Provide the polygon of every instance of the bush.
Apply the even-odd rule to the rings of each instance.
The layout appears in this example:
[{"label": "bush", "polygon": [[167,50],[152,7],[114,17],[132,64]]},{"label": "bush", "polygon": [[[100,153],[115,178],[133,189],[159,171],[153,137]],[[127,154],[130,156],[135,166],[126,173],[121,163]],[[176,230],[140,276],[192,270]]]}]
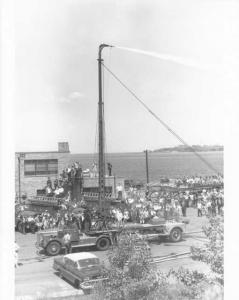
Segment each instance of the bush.
[{"label": "bush", "polygon": [[106,271],[105,277],[106,275],[109,279],[100,284],[96,288],[96,299],[125,300],[137,300],[139,299],[146,300],[149,295],[154,291],[165,284],[166,280],[166,277],[156,270],[154,265],[150,263],[152,259],[149,246],[145,240],[134,234],[123,232],[118,239],[118,245],[109,252],[110,269]]},{"label": "bush", "polygon": [[201,261],[207,263],[210,267],[212,271],[216,274],[215,280],[223,286],[224,280],[224,235],[223,216],[218,216],[216,217],[211,217],[209,220],[209,225],[203,228],[205,234],[208,240],[203,247],[191,247],[192,257],[195,260]]},{"label": "bush", "polygon": [[[104,274],[109,280],[99,283],[95,288],[94,300],[103,300],[176,300],[208,300],[214,299],[223,300],[223,288],[214,281],[210,282],[205,275],[197,271],[191,271],[181,267],[177,271],[171,270],[166,274],[159,272],[156,265],[151,263],[152,259],[149,246],[145,240],[134,234],[124,232],[119,236],[118,245],[108,252],[110,267]],[[192,253],[193,259],[199,260],[208,263],[217,275],[217,282],[223,283],[223,219],[219,217],[209,219],[209,226],[205,227],[204,231],[209,240],[203,248],[198,248],[192,247]]]}]

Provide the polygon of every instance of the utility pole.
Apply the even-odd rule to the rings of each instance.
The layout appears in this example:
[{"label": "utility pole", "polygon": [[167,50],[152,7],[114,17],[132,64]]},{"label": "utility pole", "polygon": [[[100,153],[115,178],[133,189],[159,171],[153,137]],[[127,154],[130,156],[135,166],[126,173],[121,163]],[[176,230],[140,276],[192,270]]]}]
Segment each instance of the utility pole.
[{"label": "utility pole", "polygon": [[145,150],[145,154],[146,164],[146,182],[148,186],[149,180],[149,174],[148,159],[148,150]]},{"label": "utility pole", "polygon": [[146,198],[148,197],[149,189],[148,190],[149,178],[149,174],[148,159],[148,150],[143,151],[145,152],[146,166]]},{"label": "utility pole", "polygon": [[103,92],[102,83],[102,64],[103,60],[101,55],[102,53],[103,48],[108,47],[113,47],[105,44],[101,44],[99,47],[98,58],[98,79],[99,91],[98,112],[98,135],[99,133],[98,140],[98,170],[99,174],[98,175],[99,193],[98,198],[100,211],[103,211],[104,206],[105,194],[105,166],[104,139],[104,110],[103,95],[102,90]]},{"label": "utility pole", "polygon": [[21,167],[20,163],[21,165],[20,155],[19,153],[18,160],[18,177],[19,191],[18,190],[19,197],[19,201],[21,204]]}]

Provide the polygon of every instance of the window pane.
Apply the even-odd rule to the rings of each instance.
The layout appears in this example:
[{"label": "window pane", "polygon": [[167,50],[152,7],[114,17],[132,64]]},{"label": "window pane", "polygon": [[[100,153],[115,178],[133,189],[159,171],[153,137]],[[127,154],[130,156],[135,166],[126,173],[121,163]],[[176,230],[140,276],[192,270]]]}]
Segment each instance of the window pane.
[{"label": "window pane", "polygon": [[24,161],[24,174],[27,175],[35,175],[35,165],[34,161]]},{"label": "window pane", "polygon": [[37,161],[36,164],[36,171],[47,171],[47,165],[45,161]]},{"label": "window pane", "polygon": [[48,173],[51,174],[57,174],[58,172],[58,161],[56,160],[49,160],[48,163]]},{"label": "window pane", "polygon": [[56,159],[51,159],[47,160],[28,160],[24,161],[24,171],[25,175],[42,175],[57,174],[58,172],[58,160]]},{"label": "window pane", "polygon": [[45,160],[39,160],[37,161],[36,162],[36,173],[37,175],[41,175],[48,174],[47,171],[47,164]]},{"label": "window pane", "polygon": [[25,171],[35,171],[35,164],[25,164]]}]

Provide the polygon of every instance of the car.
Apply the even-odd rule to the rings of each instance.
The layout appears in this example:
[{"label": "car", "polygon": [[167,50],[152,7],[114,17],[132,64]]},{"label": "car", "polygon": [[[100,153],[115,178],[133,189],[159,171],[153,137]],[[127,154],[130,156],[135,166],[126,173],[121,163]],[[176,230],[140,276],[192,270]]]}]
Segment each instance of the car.
[{"label": "car", "polygon": [[65,279],[71,283],[77,288],[80,288],[84,290],[88,290],[92,289],[95,283],[107,279],[103,275],[104,266],[101,263],[99,259],[95,254],[88,252],[82,252],[80,253],[73,253],[65,255],[60,257],[54,258],[53,269],[56,270],[60,277]]}]

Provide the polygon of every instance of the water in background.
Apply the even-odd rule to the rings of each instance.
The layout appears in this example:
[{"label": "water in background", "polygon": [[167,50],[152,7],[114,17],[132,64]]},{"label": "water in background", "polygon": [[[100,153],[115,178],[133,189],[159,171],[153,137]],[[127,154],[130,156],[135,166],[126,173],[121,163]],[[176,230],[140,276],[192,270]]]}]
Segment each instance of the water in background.
[{"label": "water in background", "polygon": [[[150,181],[156,181],[160,178],[165,177],[173,178],[177,177],[195,175],[214,175],[214,173],[200,160],[192,153],[181,153],[177,152],[171,153],[162,153],[152,152],[148,154],[149,162],[149,173]],[[115,153],[106,155],[106,163],[109,162],[113,165],[112,174],[123,177],[126,179],[130,179],[142,181],[146,181],[145,153]],[[201,155],[207,160],[221,173],[223,173],[223,151],[213,152],[200,152]],[[82,165],[83,169],[87,168],[91,169],[93,161],[97,162],[97,155],[89,154],[71,154],[70,163],[78,161]]]}]

